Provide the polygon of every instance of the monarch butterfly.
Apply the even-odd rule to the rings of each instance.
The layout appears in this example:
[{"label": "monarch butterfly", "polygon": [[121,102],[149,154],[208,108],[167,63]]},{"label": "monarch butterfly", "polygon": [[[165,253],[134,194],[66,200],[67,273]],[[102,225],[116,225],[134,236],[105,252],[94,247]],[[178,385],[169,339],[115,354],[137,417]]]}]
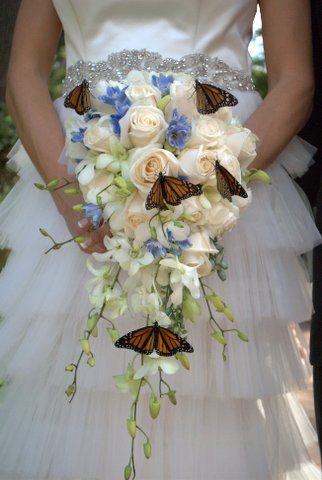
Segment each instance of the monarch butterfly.
[{"label": "monarch butterfly", "polygon": [[137,329],[126,334],[121,337],[115,342],[115,346],[119,348],[126,348],[131,349],[142,354],[149,355],[154,351],[161,356],[172,356],[179,352],[193,352],[193,347],[183,338],[172,332],[168,329],[162,327],[155,321],[153,325]]},{"label": "monarch butterfly", "polygon": [[201,83],[196,79],[195,84],[197,103],[197,109],[199,113],[204,114],[211,114],[217,112],[221,107],[230,106],[235,106],[238,102],[237,98],[228,92],[220,88],[210,84],[205,83]]},{"label": "monarch butterfly", "polygon": [[216,160],[215,164],[215,168],[217,184],[217,188],[219,192],[223,198],[227,198],[231,202],[232,200],[232,196],[237,195],[246,199],[248,196],[247,192],[231,173]]},{"label": "monarch butterfly", "polygon": [[151,190],[148,195],[146,201],[145,206],[147,210],[154,208],[158,208],[163,211],[167,208],[165,203],[175,206],[180,204],[182,200],[186,199],[192,196],[196,196],[201,195],[202,192],[201,185],[196,185],[182,179],[171,176],[165,176],[160,171],[158,177],[153,185]]},{"label": "monarch butterfly", "polygon": [[82,83],[73,88],[69,94],[65,97],[64,106],[67,108],[71,108],[75,110],[78,115],[84,115],[91,107],[91,103],[89,85],[88,81],[84,79]]}]

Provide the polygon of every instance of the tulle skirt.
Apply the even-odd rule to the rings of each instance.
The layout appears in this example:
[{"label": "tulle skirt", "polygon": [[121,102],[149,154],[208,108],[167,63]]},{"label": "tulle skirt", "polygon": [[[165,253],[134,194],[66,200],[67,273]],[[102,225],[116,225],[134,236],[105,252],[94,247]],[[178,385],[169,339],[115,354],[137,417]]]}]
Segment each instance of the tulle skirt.
[{"label": "tulle skirt", "polygon": [[[231,336],[225,363],[222,359],[220,346],[209,335],[206,313],[189,326],[189,340],[196,350],[190,357],[191,368],[166,379],[177,392],[178,405],[162,401],[160,416],[154,421],[148,414],[148,399],[143,396],[143,403],[138,413],[140,423],[151,436],[152,458],[146,461],[139,440],[137,448],[137,479],[144,480],[311,480],[320,478],[319,469],[312,464],[306,449],[317,440],[310,423],[292,391],[305,386],[309,368],[298,347],[300,336],[298,323],[310,319],[311,307],[307,276],[298,255],[312,249],[321,240],[312,219],[286,168],[294,174],[303,173],[311,157],[299,140],[294,139],[269,170],[274,185],[253,184],[253,203],[242,216],[236,228],[223,239],[229,269],[227,282],[214,278],[208,281],[234,312],[238,327],[249,336],[249,344]],[[71,405],[63,392],[71,380],[64,367],[79,356],[79,340],[85,327],[89,305],[84,285],[90,276],[85,265],[86,257],[74,243],[57,252],[43,253],[49,246],[47,239],[40,235],[38,228],[43,227],[59,240],[67,239],[69,234],[48,193],[37,190],[32,184],[40,179],[23,149],[18,146],[12,158],[21,178],[0,207],[1,245],[10,247],[12,252],[0,277],[0,349],[2,386],[0,404],[0,480],[113,480],[122,478],[123,470],[129,459],[130,441],[125,422],[129,415],[130,399],[115,388],[112,375],[124,373],[132,352],[115,349],[103,327],[92,344],[97,364],[93,369],[84,364],[80,372],[78,392]],[[134,327],[126,314],[118,327],[123,334]]]}]

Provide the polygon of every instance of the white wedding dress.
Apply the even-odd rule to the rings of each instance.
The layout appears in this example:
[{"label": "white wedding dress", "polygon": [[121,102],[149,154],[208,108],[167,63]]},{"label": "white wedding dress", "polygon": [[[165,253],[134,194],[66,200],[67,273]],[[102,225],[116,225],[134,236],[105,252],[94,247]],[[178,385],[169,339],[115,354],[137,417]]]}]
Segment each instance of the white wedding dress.
[{"label": "white wedding dress", "polygon": [[[159,418],[151,421],[147,406],[139,414],[151,438],[153,452],[150,460],[145,459],[138,441],[137,479],[144,480],[312,480],[320,478],[319,470],[311,462],[306,448],[316,440],[313,429],[292,391],[305,385],[308,368],[300,354],[297,343],[298,322],[310,319],[311,304],[307,288],[307,279],[297,255],[310,250],[319,242],[319,236],[290,176],[303,173],[310,162],[310,154],[299,140],[294,139],[269,170],[274,185],[253,184],[253,202],[234,230],[223,239],[229,267],[226,283],[214,278],[215,288],[234,312],[239,328],[248,334],[250,341],[246,344],[233,337],[230,342],[227,363],[222,362],[220,347],[209,335],[207,318],[199,317],[189,328],[189,338],[196,352],[190,356],[191,369],[168,379],[177,392],[178,406],[163,401]],[[39,177],[22,147],[17,146],[11,160],[20,171],[21,178],[0,207],[1,245],[13,249],[8,262],[0,277],[0,348],[2,385],[0,403],[0,480],[114,480],[123,478],[123,468],[129,459],[130,439],[124,423],[129,414],[130,399],[115,388],[112,376],[125,371],[130,352],[114,349],[103,330],[93,345],[96,361],[94,370],[84,364],[80,373],[78,393],[70,406],[64,392],[71,379],[64,367],[79,356],[79,337],[84,329],[89,306],[84,283],[89,277],[85,264],[86,256],[74,244],[44,256],[49,244],[37,229],[43,227],[61,241],[69,237],[63,220],[56,211],[49,194],[32,187]],[[249,74],[252,65],[247,51],[257,0],[179,0],[171,1],[149,0],[53,0],[64,27],[69,71],[67,86],[77,81],[80,66],[72,66],[81,59],[88,73],[102,75],[102,68],[85,63],[105,61],[111,53],[127,49],[148,50],[177,60],[189,54],[202,53],[218,58],[228,65],[228,76],[239,102],[233,113],[244,121],[260,103],[259,95],[250,89]],[[63,118],[66,113],[62,100],[55,102],[59,113]],[[131,61],[139,54],[144,59],[148,52],[127,52]],[[131,329],[130,320],[125,318],[121,327],[123,333]]]}]

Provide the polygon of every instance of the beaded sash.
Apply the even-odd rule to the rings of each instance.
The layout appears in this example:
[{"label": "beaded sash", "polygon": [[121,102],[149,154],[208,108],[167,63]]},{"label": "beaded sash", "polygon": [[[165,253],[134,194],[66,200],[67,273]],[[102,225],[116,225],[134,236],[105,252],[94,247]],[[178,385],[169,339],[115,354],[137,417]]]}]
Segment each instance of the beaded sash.
[{"label": "beaded sash", "polygon": [[168,58],[163,58],[161,54],[144,50],[124,50],[108,55],[107,60],[94,63],[94,62],[80,60],[75,64],[68,68],[63,84],[64,95],[71,91],[75,86],[79,84],[85,79],[89,82],[90,87],[94,87],[101,80],[111,81],[109,80],[122,81],[131,70],[139,70],[161,72],[185,73],[191,75],[202,82],[210,82],[229,90],[251,91],[255,89],[252,79],[240,70],[234,69],[218,58],[199,53],[190,54],[185,56],[180,59]]}]

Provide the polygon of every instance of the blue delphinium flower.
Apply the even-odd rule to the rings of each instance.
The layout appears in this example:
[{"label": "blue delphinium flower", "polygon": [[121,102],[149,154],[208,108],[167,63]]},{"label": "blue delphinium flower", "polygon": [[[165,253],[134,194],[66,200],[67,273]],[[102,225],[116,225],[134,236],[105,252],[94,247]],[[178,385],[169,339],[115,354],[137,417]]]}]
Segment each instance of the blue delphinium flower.
[{"label": "blue delphinium flower", "polygon": [[168,128],[166,132],[166,139],[171,146],[180,150],[184,148],[191,134],[192,127],[187,117],[183,115],[179,115],[177,109],[174,109],[172,113],[172,117],[169,124]]},{"label": "blue delphinium flower", "polygon": [[125,93],[127,86],[121,89],[117,86],[114,87],[110,86],[106,88],[106,95],[99,96],[98,98],[106,104],[112,105],[115,109],[117,113],[110,116],[110,118],[114,134],[120,135],[120,131],[119,120],[126,114],[132,103],[128,98]]},{"label": "blue delphinium flower", "polygon": [[116,101],[117,102],[121,102],[121,103],[127,98],[125,92],[127,88],[126,86],[122,89],[119,88],[119,86],[108,86],[106,89],[106,95],[98,96],[98,99],[102,101],[103,103],[108,104],[115,106]]},{"label": "blue delphinium flower", "polygon": [[101,116],[99,113],[95,112],[94,112],[91,110],[85,114],[85,121],[88,122],[93,119],[98,118],[102,117]]},{"label": "blue delphinium flower", "polygon": [[165,75],[161,73],[160,75],[152,75],[152,84],[160,90],[162,96],[168,95],[170,90],[170,86],[173,82],[175,78],[171,75]]},{"label": "blue delphinium flower", "polygon": [[98,205],[90,203],[88,203],[83,205],[82,210],[84,214],[85,217],[89,219],[92,223],[95,229],[99,228],[103,220],[101,208]]},{"label": "blue delphinium flower", "polygon": [[181,256],[182,250],[188,249],[191,245],[190,241],[188,239],[181,241],[175,240],[173,236],[173,234],[171,230],[167,229],[167,234],[168,240],[171,244],[169,249],[171,253],[172,253],[177,256]]},{"label": "blue delphinium flower", "polygon": [[166,256],[167,252],[167,249],[159,242],[155,240],[151,239],[150,239],[146,241],[145,244],[148,250],[154,257],[155,258],[159,256]]},{"label": "blue delphinium flower", "polygon": [[74,143],[84,143],[84,135],[87,129],[87,127],[83,128],[79,128],[79,129],[80,130],[71,132],[71,141]]}]

